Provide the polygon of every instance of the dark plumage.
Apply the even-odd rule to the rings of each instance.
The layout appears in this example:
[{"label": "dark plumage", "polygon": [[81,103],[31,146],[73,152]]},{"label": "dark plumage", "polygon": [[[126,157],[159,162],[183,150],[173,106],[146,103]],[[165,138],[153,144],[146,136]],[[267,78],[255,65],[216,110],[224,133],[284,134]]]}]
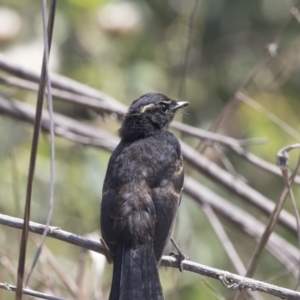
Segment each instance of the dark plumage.
[{"label": "dark plumage", "polygon": [[176,110],[189,104],[185,102],[178,102],[158,93],[149,93],[134,101],[125,116],[119,132],[121,141],[110,158],[104,183],[101,210],[101,227],[102,235],[114,259],[113,277],[110,296],[109,300],[162,300],[163,298],[157,267],[170,237],[173,223],[180,200],[184,176],[183,172],[181,148],[177,138],[168,130],[168,126],[172,120]]}]

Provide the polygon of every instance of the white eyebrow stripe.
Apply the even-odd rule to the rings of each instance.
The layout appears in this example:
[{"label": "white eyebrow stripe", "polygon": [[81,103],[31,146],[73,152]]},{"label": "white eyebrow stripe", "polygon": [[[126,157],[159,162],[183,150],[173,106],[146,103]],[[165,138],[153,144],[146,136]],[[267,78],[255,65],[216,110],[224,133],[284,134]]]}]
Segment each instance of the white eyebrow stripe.
[{"label": "white eyebrow stripe", "polygon": [[155,105],[156,104],[151,103],[151,104],[146,105],[141,108],[140,112],[143,113],[149,108]]},{"label": "white eyebrow stripe", "polygon": [[159,103],[170,104],[171,104],[171,100],[167,100],[169,101],[162,101]]}]

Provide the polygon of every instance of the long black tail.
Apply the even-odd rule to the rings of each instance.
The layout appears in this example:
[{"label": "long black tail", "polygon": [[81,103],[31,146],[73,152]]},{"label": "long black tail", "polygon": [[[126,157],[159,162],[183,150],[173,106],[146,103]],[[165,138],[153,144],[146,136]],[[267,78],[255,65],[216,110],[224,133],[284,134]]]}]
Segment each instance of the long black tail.
[{"label": "long black tail", "polygon": [[154,251],[152,245],[142,245],[144,246],[139,246],[135,249],[130,248],[123,246],[118,247],[115,253],[112,285],[109,300],[164,300],[158,273]]}]

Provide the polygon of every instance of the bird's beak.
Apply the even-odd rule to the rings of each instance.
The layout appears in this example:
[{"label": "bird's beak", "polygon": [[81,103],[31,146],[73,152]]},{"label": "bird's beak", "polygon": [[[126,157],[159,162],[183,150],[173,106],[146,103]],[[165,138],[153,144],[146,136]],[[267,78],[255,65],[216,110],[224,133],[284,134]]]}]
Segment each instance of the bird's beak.
[{"label": "bird's beak", "polygon": [[175,103],[177,104],[171,109],[175,111],[188,105],[189,105],[189,102],[183,101],[179,102]]}]

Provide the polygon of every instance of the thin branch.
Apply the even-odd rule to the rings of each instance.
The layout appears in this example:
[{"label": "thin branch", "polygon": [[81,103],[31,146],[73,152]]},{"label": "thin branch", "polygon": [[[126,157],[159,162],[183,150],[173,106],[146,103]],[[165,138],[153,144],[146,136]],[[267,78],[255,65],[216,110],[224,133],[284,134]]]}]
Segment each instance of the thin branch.
[{"label": "thin branch", "polygon": [[[71,278],[67,272],[68,271],[63,269],[63,268],[56,259],[52,252],[45,246],[43,248],[43,254],[45,257],[48,263],[67,288],[72,294],[74,298],[76,296],[78,292],[78,288],[76,284],[72,278]],[[39,247],[40,241],[35,235],[32,235],[31,238],[36,247]],[[47,272],[49,273],[49,268],[47,268]],[[46,228],[49,227],[46,223]]]},{"label": "thin branch", "polygon": [[274,114],[267,110],[261,105],[257,102],[252,99],[244,93],[240,91],[236,93],[236,98],[245,103],[257,111],[261,112],[261,113],[269,119],[275,124],[292,137],[296,139],[296,140],[300,140],[300,132],[299,132],[289,125],[284,121]]},{"label": "thin branch", "polygon": [[213,150],[214,152],[221,162],[221,164],[227,172],[233,176],[235,178],[237,178],[246,183],[247,183],[247,179],[237,172],[229,159],[225,154],[223,150],[219,145],[215,144],[214,146],[213,144]]},{"label": "thin branch", "polygon": [[[116,100],[110,96],[106,94],[96,90],[84,84],[75,81],[69,78],[50,72],[51,82],[52,87],[58,89],[79,95],[83,95],[92,99],[95,99],[102,103],[106,106],[106,110],[115,113],[122,115],[126,112],[126,106]],[[18,77],[24,79],[35,82],[39,82],[40,74],[35,71],[25,67],[21,67],[17,64],[0,53],[0,69]]]},{"label": "thin branch", "polygon": [[85,290],[83,286],[84,281],[85,269],[86,264],[87,260],[87,251],[86,249],[82,249],[79,254],[78,261],[78,268],[76,278],[76,286],[78,287],[77,289],[78,291],[75,297],[76,300],[86,299],[85,295]]},{"label": "thin branch", "polygon": [[[65,298],[63,298],[39,292],[34,291],[29,289],[24,289],[26,288],[22,289],[22,293],[26,295],[32,296],[37,298],[51,300],[68,300]],[[16,286],[11,285],[7,283],[0,283],[0,288],[8,291],[9,292],[16,292],[17,289]]]},{"label": "thin branch", "polygon": [[[31,151],[27,183],[26,196],[24,214],[24,226],[22,232],[21,242],[20,247],[18,269],[17,285],[16,296],[16,300],[22,300],[22,293],[26,256],[26,251],[28,235],[28,224],[30,217],[31,198],[34,175],[39,138],[39,134],[42,114],[44,91],[45,89],[46,79],[46,57],[44,52],[43,64],[42,67],[40,83],[38,92],[36,109],[33,134]],[[55,1],[51,4],[51,9],[49,12],[48,24],[49,48],[50,49],[53,31],[55,11],[52,9],[56,7],[52,5]]]},{"label": "thin branch", "polygon": [[[282,177],[281,173],[277,166],[268,162],[253,154],[245,150],[243,147],[251,142],[253,140],[238,140],[230,137],[215,133],[211,132],[198,128],[193,127],[189,125],[176,122],[172,122],[171,126],[175,129],[180,130],[187,134],[203,139],[204,139],[208,142],[208,146],[210,146],[209,143],[215,143],[220,144],[229,148],[235,153],[246,160],[250,163],[269,173],[277,176]],[[295,179],[295,183],[300,184],[300,178],[298,175]],[[257,143],[266,141],[264,139],[256,141]]]},{"label": "thin branch", "polygon": [[[49,208],[46,223],[46,227],[42,239],[41,243],[37,250],[28,276],[26,280],[25,286],[27,286],[31,275],[38,260],[40,254],[42,250],[47,234],[49,224],[50,225],[52,218],[54,202],[54,192],[55,170],[55,164],[54,166],[55,158],[55,144],[54,146],[55,138],[54,134],[53,113],[53,106],[52,101],[51,86],[48,67],[50,51],[51,39],[48,35],[46,23],[46,0],[42,0],[42,5],[43,32],[44,36],[44,49],[45,71],[45,77],[47,88],[47,93],[48,107],[50,123],[49,129],[50,135],[50,191]],[[51,2],[49,15],[52,16],[51,25],[54,26],[54,22],[56,5],[56,0],[52,0]],[[54,29],[50,29],[51,31]]]},{"label": "thin branch", "polygon": [[1,269],[6,271],[5,272],[9,275],[11,281],[16,282],[16,273],[15,271],[16,267],[12,264],[11,259],[5,252],[6,251],[1,251],[0,255],[1,254],[0,264],[3,268]]},{"label": "thin branch", "polygon": [[[259,260],[264,249],[269,239],[271,234],[274,230],[276,224],[279,218],[279,216],[282,210],[289,192],[289,187],[285,187],[269,219],[269,221],[253,253],[246,272],[246,277],[252,277],[258,265]],[[246,291],[244,290],[237,294],[235,298],[237,300],[241,300],[244,298]],[[299,164],[295,171],[288,180],[288,186],[290,185],[297,172]],[[284,172],[288,171],[285,167]],[[288,177],[287,174],[284,175]]]},{"label": "thin branch", "polygon": [[[113,107],[108,101],[110,100],[104,101],[99,101],[99,99],[92,98],[87,95],[83,95],[61,89],[57,88],[52,88],[52,96],[60,100],[67,102],[67,103],[79,105],[83,107],[90,108],[94,111],[98,113],[103,113],[114,114],[120,118],[126,112],[126,107],[117,107],[119,106]],[[10,77],[4,77],[0,75],[0,83],[14,87],[30,91],[36,92],[38,89],[38,85],[34,82],[29,81],[22,79]],[[0,63],[1,61],[1,54],[0,56]]]},{"label": "thin branch", "polygon": [[228,256],[235,268],[238,274],[243,275],[241,274],[245,274],[246,270],[246,269],[242,261],[234,247],[223,227],[221,223],[212,209],[209,205],[205,204],[206,205],[202,205],[203,210],[212,226],[222,244],[222,245],[226,252]]},{"label": "thin branch", "polygon": [[[300,250],[300,221],[299,223],[300,218],[298,209],[294,196],[293,192],[291,188],[292,182],[290,185],[287,172],[282,171],[287,175],[284,178],[285,185],[288,190],[289,194],[292,204],[293,208],[297,223],[298,241],[298,247]],[[299,286],[300,282],[300,259],[298,264],[299,268],[299,272],[297,281],[295,286],[295,290],[297,290]],[[298,165],[297,169],[299,169],[300,161],[299,159],[298,161]]]},{"label": "thin branch", "polygon": [[[111,151],[116,147],[118,140],[115,136],[110,134],[105,131],[98,129],[92,127],[81,123],[71,118],[61,115],[57,113],[54,113],[54,130],[56,135],[61,136],[73,141],[87,145],[91,145],[95,147],[100,148]],[[34,109],[31,105],[20,102],[15,101],[11,101],[7,98],[1,95],[0,96],[0,113],[7,115],[16,119],[25,121],[31,124],[34,122],[35,114]],[[44,111],[42,116],[41,125],[42,129],[48,132],[50,127],[49,128],[50,121],[48,112]]]},{"label": "thin branch", "polygon": [[177,122],[172,122],[172,126],[171,127],[178,130],[190,135],[201,139],[205,139],[209,146],[209,143],[215,143],[223,145],[233,150],[237,148],[243,150],[243,148],[242,147],[255,144],[265,144],[268,140],[264,138],[258,139],[254,139],[240,140],[230,137],[221,134],[215,133],[188,125]]},{"label": "thin branch", "polygon": [[[215,279],[220,280],[224,286],[230,289],[238,289],[249,288],[254,291],[259,291],[279,297],[289,299],[300,299],[300,293],[298,292],[266,283],[241,276],[228,272],[200,264],[190,261],[184,260],[182,263],[184,270],[203,275]],[[49,227],[48,236],[88,249],[99,253],[104,254],[104,248],[102,244],[77,235],[69,232],[67,232],[55,227]],[[22,228],[23,220],[7,216],[0,214],[0,224],[6,225],[17,228]],[[178,262],[174,257],[168,256],[162,256],[161,265],[166,267],[179,268]],[[45,225],[31,222],[29,224],[30,231],[35,233],[42,234]]]},{"label": "thin branch", "polygon": [[[224,228],[216,215],[213,210],[209,205],[205,204],[206,205],[202,205],[202,208],[214,230],[220,241],[226,253],[236,270],[239,275],[242,275],[246,273],[246,268],[244,265],[235,248],[227,234]],[[256,293],[251,293],[253,294],[250,294],[251,299],[258,300],[263,299],[260,295]]]},{"label": "thin branch", "polygon": [[[105,253],[105,249],[100,243],[72,233],[62,230],[58,227],[53,226],[49,226],[49,230],[47,234],[48,237],[54,238],[68,243],[77,246],[96,252],[100,253],[104,255]],[[6,215],[0,214],[0,224],[15,228],[22,229],[23,225],[23,220],[18,218],[12,217]],[[45,228],[45,225],[30,221],[29,224],[29,231],[34,233],[42,235]]]},{"label": "thin branch", "polygon": [[[300,157],[298,158],[298,162],[296,167],[294,171],[293,172],[292,178],[293,179],[289,180],[288,159],[289,160],[288,152],[294,149],[300,148],[300,144],[295,144],[282,148],[277,154],[277,161],[278,165],[281,169],[284,180],[285,186],[288,190],[290,198],[292,202],[293,207],[297,222],[298,242],[298,246],[300,250],[300,218],[299,213],[295,199],[292,191],[291,186],[294,182],[294,178],[298,171],[300,166]],[[296,284],[295,289],[297,289],[300,283],[300,268],[299,271],[298,278]],[[299,263],[300,265],[300,259],[299,261],[298,265]]]}]

